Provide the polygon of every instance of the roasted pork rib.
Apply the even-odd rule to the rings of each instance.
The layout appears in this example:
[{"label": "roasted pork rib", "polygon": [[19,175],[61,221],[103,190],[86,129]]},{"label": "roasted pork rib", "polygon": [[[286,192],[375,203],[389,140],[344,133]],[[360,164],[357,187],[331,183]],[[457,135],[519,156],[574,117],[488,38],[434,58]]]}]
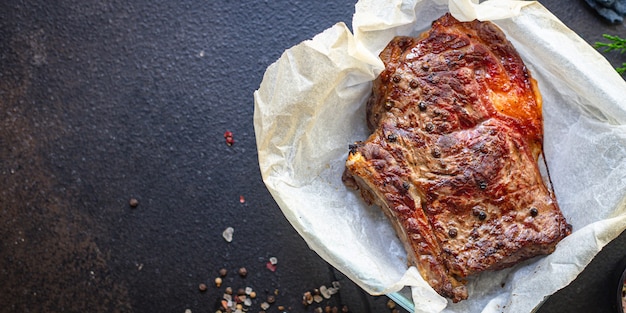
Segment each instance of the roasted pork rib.
[{"label": "roasted pork rib", "polygon": [[538,158],[542,153],[543,131],[541,94],[519,55],[500,29],[491,22],[460,22],[448,13],[434,22],[431,29],[417,38],[396,36],[379,55],[386,67],[373,84],[373,92],[367,104],[367,122],[372,134],[367,140],[350,145],[343,181],[359,190],[366,203],[379,205],[391,220],[399,237],[404,244],[411,263],[417,267],[423,277],[438,293],[457,302],[468,297],[465,278],[482,271],[501,269],[538,255],[551,253],[559,241],[571,232],[551,190],[544,181],[538,166]]}]

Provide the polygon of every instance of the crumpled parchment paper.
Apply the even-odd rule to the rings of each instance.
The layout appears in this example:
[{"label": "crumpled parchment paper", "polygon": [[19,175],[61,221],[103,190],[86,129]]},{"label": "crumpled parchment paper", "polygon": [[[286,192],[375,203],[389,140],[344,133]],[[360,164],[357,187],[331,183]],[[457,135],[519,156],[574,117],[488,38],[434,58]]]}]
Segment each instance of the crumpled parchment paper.
[{"label": "crumpled parchment paper", "polygon": [[[626,228],[626,83],[603,57],[536,1],[490,0],[479,4],[474,0],[362,0],[356,3],[352,33],[344,23],[338,23],[314,37],[285,51],[277,61],[268,67],[259,88],[254,94],[255,106],[254,121],[260,168],[264,182],[286,217],[313,250],[369,293],[376,295],[395,292],[410,285],[417,312],[532,312],[548,297],[571,282],[603,247]],[[417,35],[430,27],[431,22],[448,11],[461,20],[491,20],[501,28],[519,52],[538,83],[543,96],[545,153],[557,199],[566,218],[573,226],[573,233],[561,242],[553,254],[532,259],[509,269],[484,273],[471,278],[468,284],[469,299],[455,304],[439,296],[421,277],[415,267],[407,268],[405,250],[379,207],[365,205],[358,193],[344,186],[341,179],[349,144],[367,138],[364,103],[371,91],[371,83],[384,67],[377,55],[395,35]]]}]

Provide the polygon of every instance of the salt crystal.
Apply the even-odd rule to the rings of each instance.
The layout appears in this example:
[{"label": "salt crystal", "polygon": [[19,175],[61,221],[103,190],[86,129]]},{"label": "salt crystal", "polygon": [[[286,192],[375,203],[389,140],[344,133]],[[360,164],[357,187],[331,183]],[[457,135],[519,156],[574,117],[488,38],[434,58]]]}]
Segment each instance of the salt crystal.
[{"label": "salt crystal", "polygon": [[260,308],[261,306],[261,309],[265,310],[269,309],[270,305],[268,304],[270,303],[265,302],[261,303]]},{"label": "salt crystal", "polygon": [[332,296],[325,285],[322,285],[319,289],[319,290],[321,294],[325,299],[328,299]]},{"label": "salt crystal", "polygon": [[251,287],[246,287],[245,289],[245,293],[246,295],[250,295],[252,292],[253,291]]},{"label": "salt crystal", "polygon": [[272,265],[276,265],[278,261],[276,257],[270,257],[269,260]]},{"label": "salt crystal", "polygon": [[233,238],[234,229],[231,227],[229,227],[225,229],[222,234],[223,238],[228,242],[231,242]]},{"label": "salt crystal", "polygon": [[317,294],[313,296],[313,300],[317,303],[319,303],[323,301],[323,297],[319,295],[317,295]]},{"label": "salt crystal", "polygon": [[244,303],[244,305],[249,307],[250,306],[252,305],[252,300],[250,298],[246,298],[243,303]]}]

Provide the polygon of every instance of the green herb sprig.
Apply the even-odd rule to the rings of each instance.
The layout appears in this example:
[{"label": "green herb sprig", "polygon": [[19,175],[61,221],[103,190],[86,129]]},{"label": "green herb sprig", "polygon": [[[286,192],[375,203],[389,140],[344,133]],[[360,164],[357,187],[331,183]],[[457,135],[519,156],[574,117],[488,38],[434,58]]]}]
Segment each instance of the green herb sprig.
[{"label": "green herb sprig", "polygon": [[[596,42],[595,45],[596,48],[603,48],[603,52],[618,51],[621,53],[626,53],[626,39],[621,38],[618,36],[614,36],[607,34],[603,34],[604,38],[609,40],[609,42]],[[626,63],[622,63],[622,67],[617,67],[616,70],[619,74],[623,75],[626,71]]]}]

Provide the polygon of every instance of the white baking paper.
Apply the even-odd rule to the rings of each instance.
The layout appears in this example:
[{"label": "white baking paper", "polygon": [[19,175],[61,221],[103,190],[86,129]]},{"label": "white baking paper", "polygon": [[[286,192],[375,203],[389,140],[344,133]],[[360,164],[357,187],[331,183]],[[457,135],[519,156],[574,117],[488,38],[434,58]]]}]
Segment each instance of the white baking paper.
[{"label": "white baking paper", "polygon": [[[361,0],[356,5],[351,32],[345,24],[339,23],[308,40],[285,51],[277,61],[268,67],[259,88],[254,94],[255,106],[254,121],[260,168],[264,182],[286,217],[313,250],[372,295],[392,293],[410,285],[417,312],[532,312],[550,295],[569,284],[604,246],[626,229],[626,83],[603,57],[537,2],[497,0],[481,2],[466,0]],[[364,103],[371,91],[371,83],[384,67],[377,55],[395,35],[417,35],[448,10],[460,20],[480,19],[493,21],[506,33],[537,80],[544,99],[544,149],[557,199],[566,218],[573,226],[573,233],[562,241],[551,255],[530,260],[509,269],[483,273],[469,280],[469,299],[455,304],[439,296],[421,277],[415,267],[407,268],[406,253],[380,208],[365,205],[357,193],[343,185],[341,178],[349,144],[367,138]]]}]

